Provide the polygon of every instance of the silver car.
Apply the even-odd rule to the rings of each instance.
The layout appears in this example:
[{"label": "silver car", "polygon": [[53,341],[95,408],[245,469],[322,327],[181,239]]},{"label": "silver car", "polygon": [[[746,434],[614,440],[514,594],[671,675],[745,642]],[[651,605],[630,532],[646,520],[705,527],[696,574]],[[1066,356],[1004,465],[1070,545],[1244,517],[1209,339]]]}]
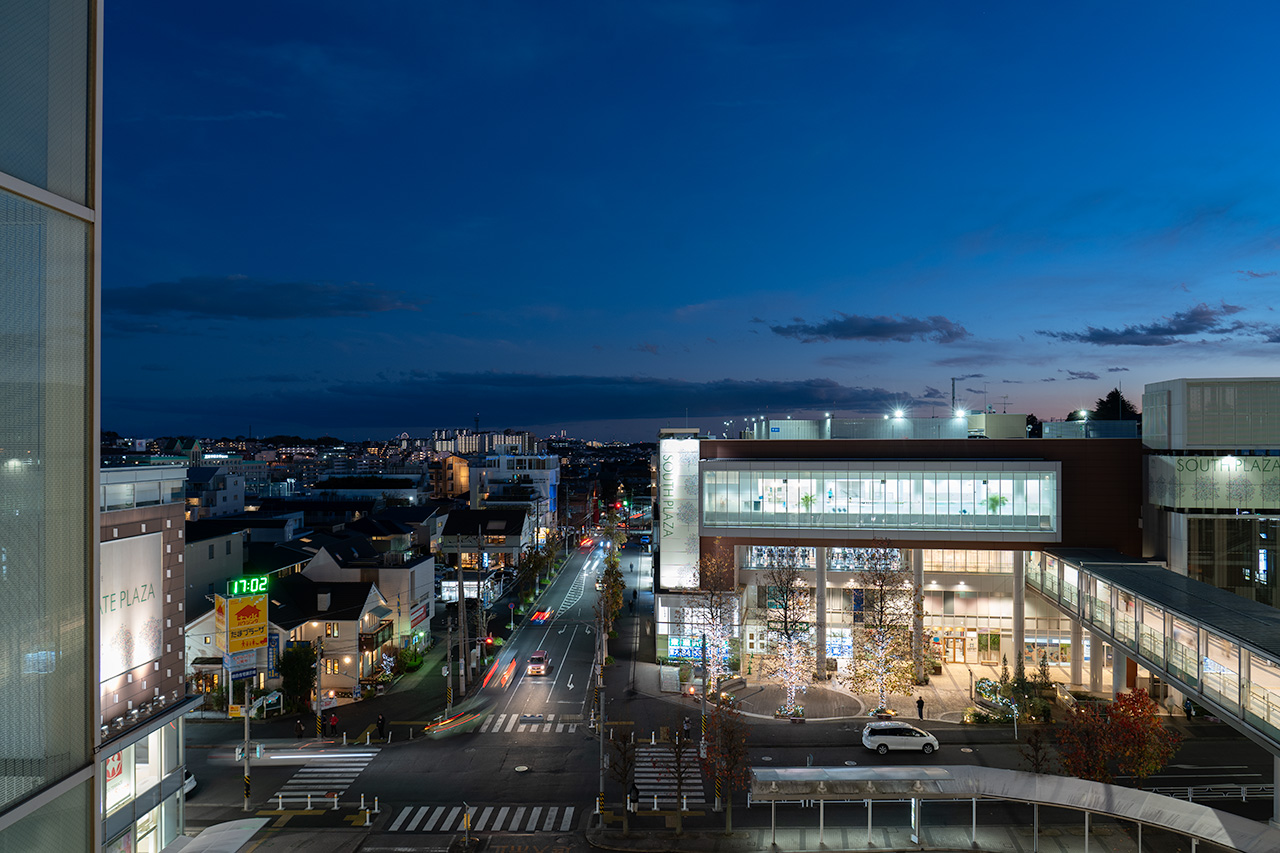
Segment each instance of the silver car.
[{"label": "silver car", "polygon": [[939,745],[937,739],[931,734],[908,723],[892,721],[875,721],[867,724],[864,728],[862,736],[862,744],[868,749],[874,750],[882,755],[891,750],[917,750],[927,755],[937,749]]}]

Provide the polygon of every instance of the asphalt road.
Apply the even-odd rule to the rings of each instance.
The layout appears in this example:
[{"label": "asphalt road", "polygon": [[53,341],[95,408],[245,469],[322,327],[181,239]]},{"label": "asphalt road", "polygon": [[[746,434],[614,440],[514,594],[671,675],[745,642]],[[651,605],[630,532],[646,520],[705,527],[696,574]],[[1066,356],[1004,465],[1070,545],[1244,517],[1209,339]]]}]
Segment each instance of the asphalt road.
[{"label": "asphalt road", "polygon": [[[377,834],[421,833],[431,824],[445,826],[447,816],[465,802],[494,829],[584,827],[590,820],[599,777],[599,744],[587,725],[593,693],[591,667],[598,639],[594,628],[595,578],[601,567],[600,548],[577,550],[542,596],[541,608],[554,610],[547,624],[518,626],[486,673],[489,681],[464,703],[474,722],[443,737],[405,742],[409,723],[433,718],[441,689],[438,663],[419,688],[372,699],[339,713],[353,734],[366,731],[379,712],[394,722],[392,744],[366,750],[286,737],[271,743],[267,757],[253,765],[254,808],[269,807],[274,793],[305,778],[316,781],[313,790],[338,793],[344,810],[336,817],[351,827],[350,806],[363,797],[382,806],[372,825]],[[1027,767],[1010,730],[1004,727],[933,727],[942,747],[932,756],[896,752],[882,757],[860,746],[860,721],[792,725],[750,720],[751,764],[761,766],[845,765],[876,766],[967,764],[1014,769]],[[653,608],[647,573],[627,571],[637,554],[629,550],[621,561],[630,589],[639,589],[640,619],[623,621],[621,638],[609,647],[620,663],[607,671],[607,719],[631,722],[640,738],[664,725],[677,725],[686,714],[697,721],[698,704],[682,698],[649,696],[632,691],[632,660],[653,638],[643,627]],[[241,769],[229,761],[241,728],[233,724],[190,724],[186,763],[202,783],[187,805],[188,823],[192,828],[234,818],[242,800]],[[1146,784],[1166,786],[1271,783],[1271,757],[1241,737],[1185,742],[1172,764]],[[969,805],[930,804],[929,822],[965,825],[971,818]],[[979,804],[979,822],[1022,821],[1020,806]],[[768,808],[745,809],[745,795],[737,795],[734,822],[744,827],[768,825]],[[831,806],[828,825],[866,823],[862,806]],[[1269,801],[1209,803],[1257,819],[1270,815]],[[524,663],[534,650],[547,651],[552,665],[546,676],[527,676]],[[779,808],[779,825],[803,825],[817,820],[812,809]],[[690,825],[721,825],[721,815],[690,815]],[[622,801],[621,786],[606,778],[607,801]],[[277,734],[292,723],[254,725]],[[883,817],[891,819],[897,806],[884,804]],[[331,779],[329,765],[348,765]]]}]

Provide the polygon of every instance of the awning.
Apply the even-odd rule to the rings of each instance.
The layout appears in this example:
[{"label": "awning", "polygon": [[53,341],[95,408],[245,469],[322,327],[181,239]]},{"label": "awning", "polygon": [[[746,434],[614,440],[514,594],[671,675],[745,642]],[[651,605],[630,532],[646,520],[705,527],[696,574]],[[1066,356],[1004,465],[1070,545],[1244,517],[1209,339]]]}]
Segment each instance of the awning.
[{"label": "awning", "polygon": [[380,620],[388,618],[393,612],[390,608],[382,605],[378,605],[369,610],[370,613]]}]

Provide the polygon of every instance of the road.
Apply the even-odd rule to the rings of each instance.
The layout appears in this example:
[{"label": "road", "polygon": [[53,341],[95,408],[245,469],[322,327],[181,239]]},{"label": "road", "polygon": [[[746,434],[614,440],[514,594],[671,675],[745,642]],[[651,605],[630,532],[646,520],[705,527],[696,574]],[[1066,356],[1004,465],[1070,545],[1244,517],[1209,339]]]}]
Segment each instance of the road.
[{"label": "road", "polygon": [[[472,809],[472,826],[481,832],[550,832],[584,828],[591,820],[599,773],[599,744],[587,724],[593,692],[591,667],[598,639],[594,629],[595,579],[601,568],[602,551],[594,547],[576,551],[540,598],[540,607],[554,611],[546,625],[519,625],[486,673],[489,680],[466,701],[475,722],[447,736],[403,742],[409,726],[397,727],[393,744],[365,749],[308,741],[276,741],[253,770],[255,808],[266,806],[274,793],[293,790],[339,795],[342,808],[336,816],[315,818],[352,821],[350,806],[364,796],[370,806],[377,797],[381,813],[373,817],[373,832],[388,839],[454,832],[461,827],[463,803]],[[933,727],[942,747],[932,756],[901,752],[880,756],[861,748],[859,721],[790,725],[751,720],[751,763],[756,766],[846,765],[875,766],[966,764],[1024,770],[1025,766],[1011,732],[1003,727]],[[240,771],[230,766],[230,747],[239,737],[236,727],[191,726],[186,761],[202,784],[187,806],[188,824],[196,827],[236,817],[241,795]],[[1146,784],[1166,786],[1271,783],[1271,758],[1241,737],[1186,742],[1171,766]],[[697,713],[695,704],[672,697],[651,697],[628,689],[643,622],[629,619],[610,649],[622,665],[608,669],[608,719],[633,721],[640,735]],[[431,717],[422,697],[411,693],[382,696],[343,712],[359,732],[380,712],[397,722]],[[638,588],[642,613],[652,613],[648,574],[627,571],[638,555],[629,550],[621,561],[630,588]],[[960,825],[972,819],[968,805],[930,805],[928,821]],[[738,794],[734,823],[745,827],[768,825],[768,809],[745,809],[745,796]],[[828,824],[866,825],[862,806],[831,806]],[[1023,819],[1015,806],[979,804],[979,822]],[[817,820],[812,809],[779,807],[779,825],[805,825]],[[1256,819],[1270,814],[1270,802],[1211,803]],[[524,665],[530,653],[545,650],[553,664],[546,676],[528,676]],[[690,826],[719,824],[720,815],[690,815]],[[609,779],[605,788],[610,803],[622,800],[621,786]],[[899,806],[878,805],[887,821]],[[710,786],[694,785],[704,799],[711,800]]]}]

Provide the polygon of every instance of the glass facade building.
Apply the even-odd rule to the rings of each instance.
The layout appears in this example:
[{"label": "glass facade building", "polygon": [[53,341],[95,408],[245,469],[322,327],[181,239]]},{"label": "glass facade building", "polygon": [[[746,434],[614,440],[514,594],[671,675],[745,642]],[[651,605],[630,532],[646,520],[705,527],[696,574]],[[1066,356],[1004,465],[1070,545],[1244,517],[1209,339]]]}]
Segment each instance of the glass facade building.
[{"label": "glass facade building", "polygon": [[771,461],[734,462],[730,465],[705,464],[702,482],[702,521],[705,529],[728,528],[822,529],[836,531],[864,529],[914,531],[994,531],[1053,536],[1059,531],[1059,466],[1055,463],[911,463],[823,462],[819,468],[783,467]]},{"label": "glass facade building", "polygon": [[32,851],[89,850],[93,845],[95,696],[94,587],[96,456],[97,197],[100,5],[80,0],[18,0],[0,6],[0,427],[0,697],[0,849]]}]

